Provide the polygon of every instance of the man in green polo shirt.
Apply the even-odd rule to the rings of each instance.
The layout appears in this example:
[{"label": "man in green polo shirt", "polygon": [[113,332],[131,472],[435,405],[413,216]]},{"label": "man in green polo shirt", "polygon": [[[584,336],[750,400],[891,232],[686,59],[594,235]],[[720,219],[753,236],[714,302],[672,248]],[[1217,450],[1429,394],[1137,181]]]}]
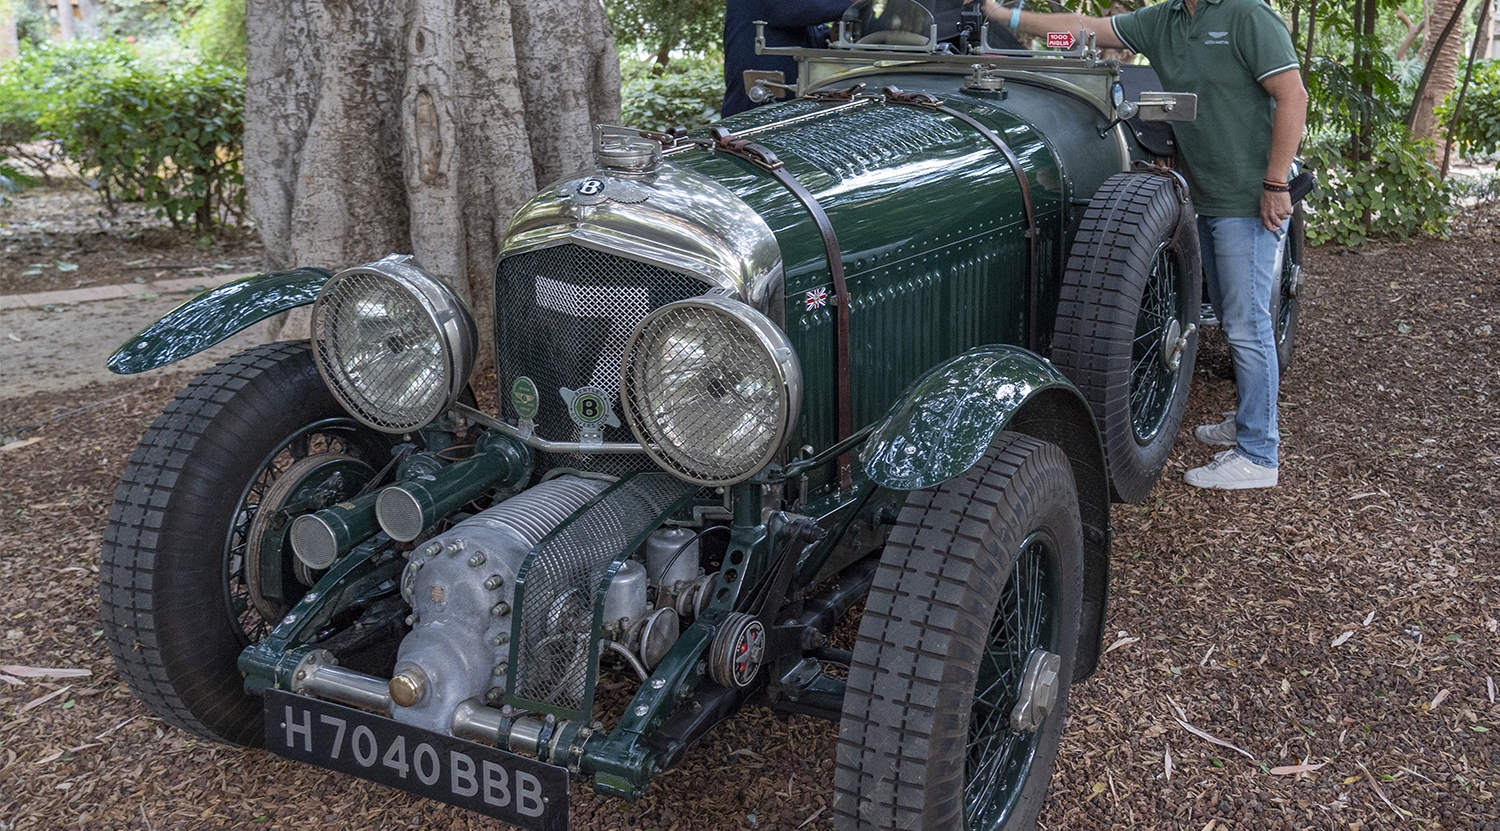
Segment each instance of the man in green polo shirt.
[{"label": "man in green polo shirt", "polygon": [[1292,210],[1286,183],[1305,123],[1307,99],[1287,26],[1265,0],[1169,0],[1106,19],[1065,13],[1033,13],[983,0],[988,18],[1021,33],[1038,36],[1051,32],[1092,31],[1100,48],[1126,48],[1147,56],[1166,90],[1198,95],[1198,120],[1173,124],[1182,163],[1194,201],[1209,293],[1232,351],[1238,390],[1237,412],[1221,423],[1197,427],[1195,436],[1205,443],[1231,446],[1207,465],[1187,471],[1185,481],[1198,487],[1234,489],[1272,487],[1278,482],[1277,405],[1279,378],[1270,310],[1276,256]]}]

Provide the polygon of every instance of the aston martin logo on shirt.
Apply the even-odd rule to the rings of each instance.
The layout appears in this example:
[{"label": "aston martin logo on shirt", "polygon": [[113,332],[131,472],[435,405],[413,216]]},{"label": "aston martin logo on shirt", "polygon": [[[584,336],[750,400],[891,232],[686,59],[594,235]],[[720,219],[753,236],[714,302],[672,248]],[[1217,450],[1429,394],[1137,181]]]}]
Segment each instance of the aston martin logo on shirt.
[{"label": "aston martin logo on shirt", "polygon": [[1209,39],[1205,41],[1205,45],[1228,45],[1229,41],[1227,39],[1228,31],[1218,32],[1208,31]]}]

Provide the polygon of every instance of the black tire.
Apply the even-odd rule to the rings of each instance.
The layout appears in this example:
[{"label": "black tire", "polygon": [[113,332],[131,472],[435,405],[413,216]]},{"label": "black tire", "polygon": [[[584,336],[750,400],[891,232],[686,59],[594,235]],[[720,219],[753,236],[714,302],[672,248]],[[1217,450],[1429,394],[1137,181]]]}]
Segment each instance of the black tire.
[{"label": "black tire", "polygon": [[1201,266],[1194,211],[1168,176],[1125,172],[1111,177],[1099,188],[1085,212],[1064,272],[1050,359],[1077,385],[1090,403],[1103,436],[1114,500],[1137,503],[1151,491],[1176,440],[1190,387],[1198,340],[1192,333],[1181,348],[1174,348],[1180,336],[1198,323],[1201,299]]},{"label": "black tire", "polygon": [[[249,599],[244,570],[244,541],[258,501],[289,463],[315,453],[342,452],[378,468],[388,460],[392,438],[371,431],[349,417],[320,380],[307,342],[262,345],[231,357],[196,377],[165,409],[146,432],[121,477],[103,536],[100,582],[102,627],[117,667],[136,695],[160,718],[198,735],[244,746],[262,742],[261,699],[246,694],[235,662],[243,648],[264,638],[276,621],[265,619]],[[307,590],[293,580],[296,597]]]},{"label": "black tire", "polygon": [[[1017,433],[1001,433],[974,468],[936,488],[911,493],[888,539],[860,624],[845,694],[835,773],[835,827],[839,829],[975,829],[1015,831],[1032,827],[1045,798],[1065,717],[1081,617],[1083,543],[1075,485],[1067,457],[1059,447]],[[1056,705],[1033,730],[1015,731],[1007,720],[1020,692],[1021,655],[1042,647],[1060,659]],[[1008,631],[1021,612],[1023,587],[1028,611],[1036,615],[1033,631]],[[988,779],[989,766],[1003,763],[1004,782]],[[986,703],[979,694],[986,690],[997,696]]]},{"label": "black tire", "polygon": [[1283,243],[1282,266],[1278,279],[1271,292],[1270,310],[1280,375],[1284,375],[1291,365],[1293,360],[1296,330],[1300,308],[1300,294],[1304,281],[1302,273],[1305,244],[1305,214],[1303,206],[1300,202],[1295,206]]}]

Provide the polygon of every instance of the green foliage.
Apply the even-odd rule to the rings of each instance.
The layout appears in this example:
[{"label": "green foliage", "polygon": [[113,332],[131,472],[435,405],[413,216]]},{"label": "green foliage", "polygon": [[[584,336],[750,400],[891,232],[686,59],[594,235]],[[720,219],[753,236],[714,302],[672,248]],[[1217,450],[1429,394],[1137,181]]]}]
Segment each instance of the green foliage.
[{"label": "green foliage", "polygon": [[68,87],[54,92],[54,101],[36,120],[45,134],[59,141],[66,156],[92,177],[104,200],[144,201],[178,228],[190,224],[201,232],[242,212],[243,196],[241,165],[244,94],[244,79],[237,71],[210,65],[148,67],[134,60],[96,73],[73,77]]},{"label": "green foliage", "polygon": [[[1377,49],[1372,54],[1368,69],[1324,55],[1311,61],[1307,82],[1309,92],[1308,133],[1303,151],[1320,175],[1320,189],[1309,199],[1308,237],[1314,244],[1328,242],[1355,246],[1371,236],[1407,237],[1418,232],[1445,234],[1454,203],[1452,192],[1430,160],[1432,144],[1411,140],[1403,118],[1412,91],[1401,81],[1411,73],[1398,70],[1398,65]],[[1362,123],[1369,124],[1370,160],[1360,162],[1356,137]]]},{"label": "green foliage", "polygon": [[[1353,136],[1362,119],[1369,118],[1376,140],[1388,140],[1405,135],[1404,114],[1399,83],[1392,78],[1392,62],[1380,55],[1367,70],[1328,56],[1318,56],[1311,62],[1306,83],[1309,95],[1308,128],[1313,143],[1323,152],[1335,151],[1345,158],[1354,158]],[[1366,83],[1373,93],[1367,96],[1363,90]]]},{"label": "green foliage", "polygon": [[100,12],[97,24],[105,37],[143,39],[174,35],[190,16],[192,11],[203,0],[100,0],[97,4]]},{"label": "green foliage", "polygon": [[1312,164],[1320,173],[1320,188],[1309,200],[1308,240],[1314,244],[1330,242],[1346,245],[1359,245],[1371,236],[1397,236],[1403,239],[1419,232],[1445,235],[1454,200],[1452,189],[1429,160],[1430,145],[1402,139],[1387,139],[1376,146],[1370,162],[1360,165],[1351,164],[1338,157],[1313,158]]},{"label": "green foliage", "polygon": [[[1489,60],[1476,64],[1470,85],[1464,95],[1462,113],[1454,138],[1461,155],[1483,155],[1500,153],[1500,60]],[[1437,117],[1444,126],[1450,123],[1457,100],[1457,88],[1437,110]]]},{"label": "green foliage", "polygon": [[705,126],[718,120],[724,92],[722,57],[716,54],[683,56],[672,62],[658,75],[647,61],[622,59],[622,119],[626,125],[661,131],[680,125],[692,129]]},{"label": "green foliage", "polygon": [[657,57],[658,63],[665,64],[673,49],[694,53],[721,49],[725,5],[724,0],[604,0],[617,44],[631,47]]},{"label": "green foliage", "polygon": [[21,163],[45,180],[49,167],[59,159],[54,142],[41,124],[45,115],[58,107],[72,89],[89,79],[121,70],[135,61],[135,56],[124,43],[79,41],[67,44],[44,43],[40,46],[23,45],[19,58],[0,67],[0,156],[7,156]]},{"label": "green foliage", "polygon": [[226,66],[244,72],[246,65],[247,30],[245,0],[192,0],[192,16],[185,27],[184,34],[188,42],[194,46],[203,60],[216,65]]},{"label": "green foliage", "polygon": [[49,19],[42,3],[38,0],[12,0],[17,30],[18,41],[24,45],[40,46],[51,42]]}]

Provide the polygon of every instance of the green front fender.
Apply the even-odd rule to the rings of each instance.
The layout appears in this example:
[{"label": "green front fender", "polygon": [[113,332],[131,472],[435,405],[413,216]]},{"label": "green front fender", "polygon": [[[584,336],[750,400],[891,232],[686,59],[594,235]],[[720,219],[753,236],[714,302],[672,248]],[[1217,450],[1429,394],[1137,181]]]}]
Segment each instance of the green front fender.
[{"label": "green front fender", "polygon": [[[1087,413],[1087,403],[1071,382],[1051,363],[1024,348],[1004,345],[974,348],[935,367],[918,379],[880,420],[860,453],[860,461],[868,477],[883,487],[903,491],[933,487],[964,472],[979,460],[993,439],[1028,402],[1051,390],[1075,397]],[[1092,444],[1099,440],[1095,429]]]},{"label": "green front fender", "polygon": [[265,273],[229,282],[197,296],[167,314],[122,345],[107,361],[107,367],[116,374],[134,374],[163,366],[203,351],[251,325],[278,313],[313,302],[321,288],[333,274],[321,268],[305,267],[283,272]]}]

